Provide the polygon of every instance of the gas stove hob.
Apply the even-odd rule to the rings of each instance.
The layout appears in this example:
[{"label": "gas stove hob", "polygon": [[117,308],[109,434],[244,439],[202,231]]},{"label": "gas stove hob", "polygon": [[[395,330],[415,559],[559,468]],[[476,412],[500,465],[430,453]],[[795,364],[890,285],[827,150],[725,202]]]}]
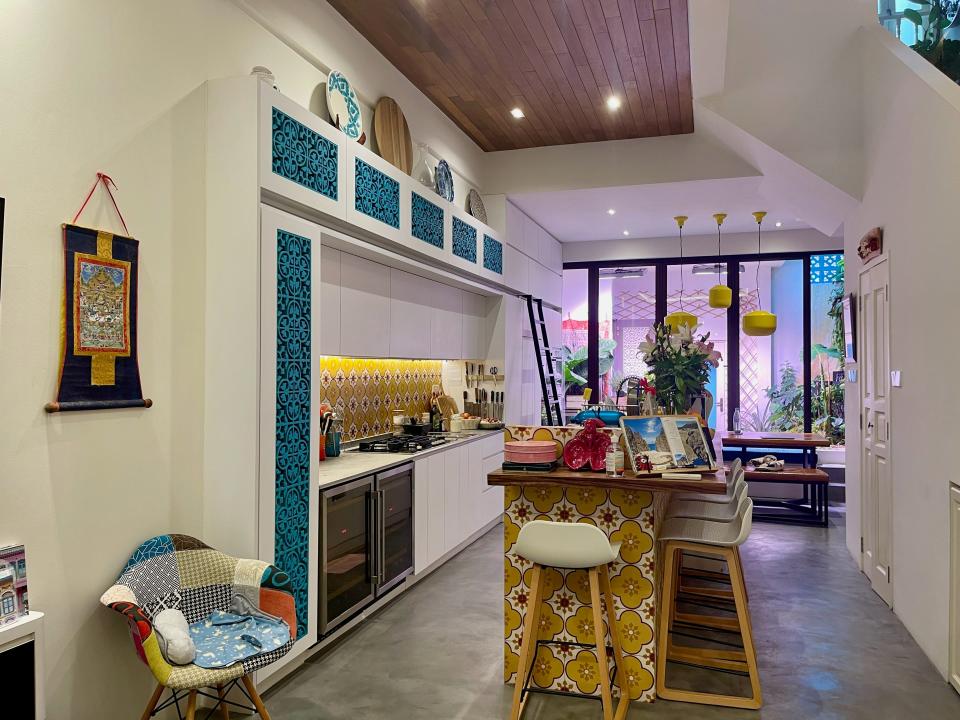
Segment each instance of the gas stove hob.
[{"label": "gas stove hob", "polygon": [[401,435],[365,441],[360,441],[357,448],[359,452],[403,453],[410,454],[448,443],[447,439],[439,435]]}]

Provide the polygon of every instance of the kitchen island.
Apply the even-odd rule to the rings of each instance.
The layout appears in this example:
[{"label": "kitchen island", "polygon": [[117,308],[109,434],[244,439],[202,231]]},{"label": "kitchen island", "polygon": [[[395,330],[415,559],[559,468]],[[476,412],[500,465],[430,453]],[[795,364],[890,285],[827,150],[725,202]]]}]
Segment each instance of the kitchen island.
[{"label": "kitchen island", "polygon": [[[657,570],[659,564],[656,554],[657,525],[672,492],[725,493],[727,480],[723,471],[702,475],[700,479],[677,480],[637,476],[629,471],[617,479],[601,473],[558,468],[548,472],[494,470],[487,475],[487,484],[504,487],[504,680],[514,682],[522,637],[522,620],[527,609],[531,565],[512,552],[521,528],[528,520],[541,519],[564,522],[588,522],[602,529],[613,542],[621,542],[620,556],[611,566],[611,581],[632,699],[651,702],[655,699],[655,669]],[[550,570],[545,577],[548,593],[540,618],[538,639],[553,644],[540,646],[533,667],[532,686],[560,692],[575,692],[600,696],[598,666],[594,652],[572,643],[594,643],[588,576],[586,570]]]}]

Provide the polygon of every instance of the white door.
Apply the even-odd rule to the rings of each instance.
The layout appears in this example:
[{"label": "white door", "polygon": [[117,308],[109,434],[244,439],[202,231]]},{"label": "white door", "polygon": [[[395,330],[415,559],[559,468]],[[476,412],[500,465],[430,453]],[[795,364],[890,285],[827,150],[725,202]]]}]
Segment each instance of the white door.
[{"label": "white door", "polygon": [[892,482],[889,423],[889,263],[885,260],[860,274],[859,314],[861,398],[861,429],[862,455],[861,459],[862,565],[875,591],[887,604],[892,606],[893,594],[891,581],[892,521]]},{"label": "white door", "polygon": [[960,693],[960,486],[953,486],[951,490],[951,606],[949,678],[956,690]]}]

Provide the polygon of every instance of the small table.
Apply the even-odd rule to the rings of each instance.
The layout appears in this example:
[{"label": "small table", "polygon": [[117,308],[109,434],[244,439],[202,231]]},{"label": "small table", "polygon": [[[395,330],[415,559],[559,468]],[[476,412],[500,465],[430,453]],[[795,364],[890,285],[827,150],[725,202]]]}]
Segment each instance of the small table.
[{"label": "small table", "polygon": [[[830,446],[829,440],[824,436],[813,433],[761,432],[749,432],[734,434],[722,430],[719,434],[723,449],[734,447],[746,470],[748,460],[757,453],[748,452],[749,448],[777,450],[782,449],[799,450],[801,454],[801,464],[786,464],[782,471],[767,471],[745,470],[745,479],[749,482],[773,482],[799,484],[803,486],[803,498],[792,499],[754,497],[754,518],[763,521],[828,527],[829,503],[829,476],[823,471],[816,468],[816,448]],[[778,511],[766,512],[761,508],[772,508]]]}]

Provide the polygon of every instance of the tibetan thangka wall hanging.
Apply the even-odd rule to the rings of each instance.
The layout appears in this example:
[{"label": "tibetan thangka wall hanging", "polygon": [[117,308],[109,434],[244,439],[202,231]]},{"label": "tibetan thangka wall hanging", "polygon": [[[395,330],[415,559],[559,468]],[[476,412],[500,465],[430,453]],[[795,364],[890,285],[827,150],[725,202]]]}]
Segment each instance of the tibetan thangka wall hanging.
[{"label": "tibetan thangka wall hanging", "polygon": [[[151,406],[152,401],[143,398],[137,358],[138,241],[132,238],[65,223],[62,228],[65,260],[64,289],[61,323],[61,365],[57,400],[46,405],[48,412]],[[109,193],[108,177],[98,175],[98,183],[102,180]]]}]

